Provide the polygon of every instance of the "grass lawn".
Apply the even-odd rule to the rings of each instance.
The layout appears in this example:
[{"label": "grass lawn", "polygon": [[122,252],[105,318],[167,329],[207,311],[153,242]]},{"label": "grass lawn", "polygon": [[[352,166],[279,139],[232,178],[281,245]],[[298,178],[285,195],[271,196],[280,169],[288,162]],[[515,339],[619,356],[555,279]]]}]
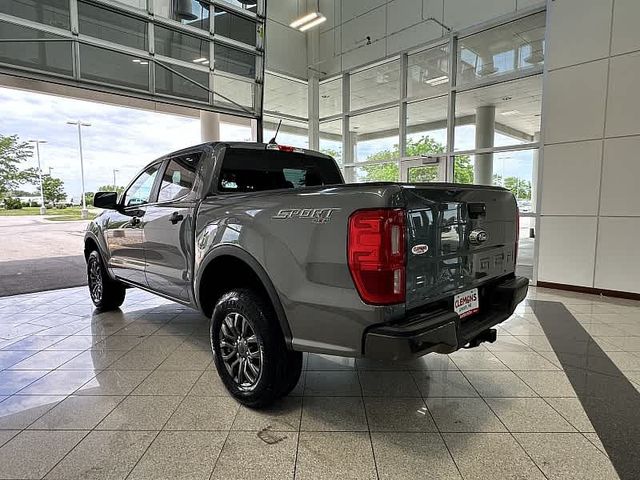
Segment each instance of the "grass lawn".
[{"label": "grass lawn", "polygon": [[[68,221],[81,220],[81,207],[71,207],[69,208],[60,209],[54,208],[47,208],[45,219],[53,221]],[[39,207],[23,207],[22,209],[10,210],[0,209],[0,216],[25,216],[32,215],[39,216]],[[97,215],[98,211],[89,208],[88,218],[92,219]]]}]

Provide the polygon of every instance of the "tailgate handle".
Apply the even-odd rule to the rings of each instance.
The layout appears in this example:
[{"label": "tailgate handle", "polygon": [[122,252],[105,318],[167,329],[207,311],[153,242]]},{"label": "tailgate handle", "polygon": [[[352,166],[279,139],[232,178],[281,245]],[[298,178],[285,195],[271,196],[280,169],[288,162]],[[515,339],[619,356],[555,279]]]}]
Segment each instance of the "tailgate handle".
[{"label": "tailgate handle", "polygon": [[475,219],[481,216],[485,216],[486,214],[486,207],[485,203],[468,203],[468,207],[469,217],[473,219]]}]

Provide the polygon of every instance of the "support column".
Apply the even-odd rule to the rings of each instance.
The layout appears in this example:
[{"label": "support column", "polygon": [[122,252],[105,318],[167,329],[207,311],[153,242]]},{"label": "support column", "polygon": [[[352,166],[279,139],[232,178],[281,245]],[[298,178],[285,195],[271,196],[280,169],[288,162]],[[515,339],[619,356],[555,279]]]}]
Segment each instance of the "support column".
[{"label": "support column", "polygon": [[[537,198],[538,196],[537,191],[538,183],[537,185],[538,174],[539,154],[541,146],[539,148],[533,151],[532,168],[532,174],[531,197],[531,204],[534,209],[538,208],[537,207]],[[540,142],[540,132],[534,132],[534,142]]]},{"label": "support column", "polygon": [[202,110],[200,111],[201,141],[204,142],[214,142],[220,140],[220,116],[218,113]]},{"label": "support column", "polygon": [[[476,149],[491,148],[494,146],[495,123],[495,106],[481,106],[476,109],[475,142]],[[493,153],[487,153],[485,154],[478,154],[475,156],[474,169],[474,184],[491,185],[493,180]]]},{"label": "support column", "polygon": [[[319,108],[319,77],[318,72],[315,67],[319,64],[320,29],[312,29],[307,32],[307,51],[308,65],[314,66],[307,69],[308,83],[308,109],[307,116],[308,120],[309,146],[311,150],[319,151],[319,119],[320,115]],[[314,11],[315,5],[309,5],[309,11]]]}]

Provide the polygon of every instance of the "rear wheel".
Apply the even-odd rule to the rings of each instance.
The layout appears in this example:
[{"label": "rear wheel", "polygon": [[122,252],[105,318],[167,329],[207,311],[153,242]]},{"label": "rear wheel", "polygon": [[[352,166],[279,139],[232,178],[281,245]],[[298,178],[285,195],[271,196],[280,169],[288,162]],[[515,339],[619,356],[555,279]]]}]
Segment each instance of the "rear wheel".
[{"label": "rear wheel", "polygon": [[125,287],[122,283],[112,280],[109,276],[105,268],[100,255],[98,251],[94,250],[90,254],[87,260],[87,265],[88,285],[92,301],[97,308],[104,311],[114,310],[121,306],[124,301],[126,291]]},{"label": "rear wheel", "polygon": [[287,349],[283,336],[271,307],[261,296],[248,289],[235,289],[223,295],[216,305],[211,322],[211,342],[217,370],[228,391],[242,404],[255,408],[265,406],[291,391],[297,382],[300,375],[302,360],[302,352],[294,352]]}]

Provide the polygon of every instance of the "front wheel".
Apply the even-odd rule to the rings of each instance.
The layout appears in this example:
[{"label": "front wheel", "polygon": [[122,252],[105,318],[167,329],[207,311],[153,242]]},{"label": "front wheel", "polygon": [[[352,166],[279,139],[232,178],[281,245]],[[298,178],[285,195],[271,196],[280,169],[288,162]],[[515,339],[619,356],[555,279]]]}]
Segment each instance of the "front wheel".
[{"label": "front wheel", "polygon": [[291,388],[292,376],[299,377],[302,363],[302,353],[288,350],[273,310],[260,296],[248,289],[237,289],[224,294],[215,306],[211,323],[211,342],[217,371],[227,389],[238,401],[247,406],[256,408],[266,406],[287,393]]},{"label": "front wheel", "polygon": [[114,310],[121,306],[124,301],[126,291],[125,287],[122,283],[112,280],[109,276],[104,266],[99,252],[94,250],[90,254],[87,259],[87,268],[88,284],[92,302],[99,309],[103,311]]}]

